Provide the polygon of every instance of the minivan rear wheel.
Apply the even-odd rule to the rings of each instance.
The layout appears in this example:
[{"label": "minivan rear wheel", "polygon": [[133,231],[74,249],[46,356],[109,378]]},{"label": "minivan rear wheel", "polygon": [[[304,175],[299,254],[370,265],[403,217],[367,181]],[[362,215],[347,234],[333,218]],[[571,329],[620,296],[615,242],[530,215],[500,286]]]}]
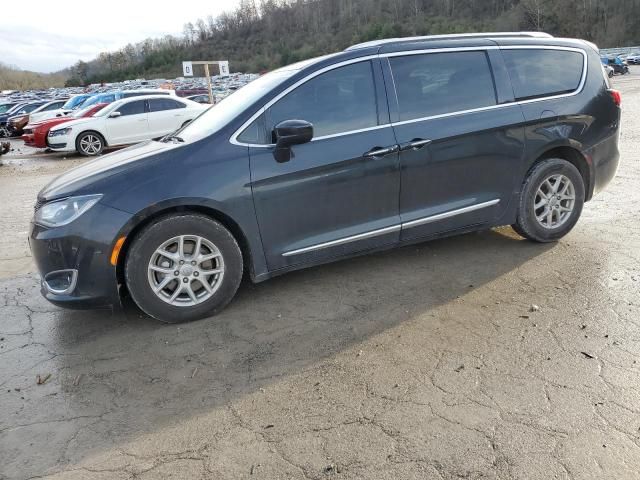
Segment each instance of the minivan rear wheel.
[{"label": "minivan rear wheel", "polygon": [[176,323],[194,320],[216,314],[226,306],[235,294],[242,278],[243,266],[242,254],[234,237],[223,225],[208,217],[196,214],[179,214],[163,217],[142,231],[135,239],[127,255],[125,263],[125,276],[126,284],[134,301],[147,314],[165,323]]},{"label": "minivan rear wheel", "polygon": [[584,202],[585,192],[583,179],[577,168],[572,164],[564,159],[550,158],[542,161],[535,166],[526,179],[521,192],[516,223],[512,226],[517,233],[528,239],[539,242],[553,242],[565,236],[576,224],[581,214]]}]

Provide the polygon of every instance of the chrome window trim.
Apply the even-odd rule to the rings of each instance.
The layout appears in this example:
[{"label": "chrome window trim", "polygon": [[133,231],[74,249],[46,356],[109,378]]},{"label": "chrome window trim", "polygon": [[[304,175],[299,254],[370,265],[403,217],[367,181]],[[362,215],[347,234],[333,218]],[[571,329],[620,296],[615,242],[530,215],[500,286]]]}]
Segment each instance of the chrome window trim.
[{"label": "chrome window trim", "polygon": [[396,122],[392,122],[391,126],[399,126],[414,123],[456,116],[486,111],[508,107],[514,106],[518,106],[518,102],[509,102],[505,103],[472,109],[441,114]]},{"label": "chrome window trim", "polygon": [[480,203],[438,214],[429,216],[383,228],[318,244],[313,245],[290,251],[284,252],[281,256],[287,257],[319,250],[352,242],[371,238],[388,233],[392,233],[398,231],[438,221],[462,214],[471,212],[495,205],[500,203],[500,199],[494,199],[492,200]]},{"label": "chrome window trim", "polygon": [[[331,70],[352,64],[370,60],[395,57],[421,54],[497,50],[517,50],[526,49],[572,51],[583,55],[583,70],[580,82],[576,90],[572,92],[519,101],[512,101],[490,106],[423,117],[403,121],[386,123],[372,127],[317,137],[311,140],[312,142],[374,130],[430,120],[455,116],[532,103],[574,96],[582,93],[587,80],[588,68],[588,57],[584,48],[547,45],[508,45],[506,46],[492,46],[460,47],[403,51],[371,55],[348,60],[327,66],[303,78],[283,91],[259,109],[233,133],[229,140],[231,144],[244,147],[263,148],[271,148],[276,144],[253,144],[238,141],[237,137],[256,119],[275,103],[296,88],[319,75]],[[391,74],[394,84],[394,91],[397,96],[397,90],[395,86],[395,80],[392,69]]]},{"label": "chrome window trim", "polygon": [[[356,63],[367,61],[378,58],[378,55],[369,55],[348,60],[327,66],[306,76],[287,88],[268,102],[237,129],[230,138],[230,143],[240,146],[247,146],[265,148],[271,147],[275,144],[251,144],[240,142],[236,138],[257,118],[275,103],[292,91],[303,84],[320,75],[328,71],[344,66]],[[330,135],[333,136],[344,135],[352,132]],[[389,124],[375,126],[370,128],[375,128],[385,126]],[[316,139],[321,139],[324,137],[319,137]]]},{"label": "chrome window trim", "polygon": [[586,52],[584,49],[573,47],[551,46],[542,45],[538,46],[528,45],[524,46],[505,46],[500,49],[507,50],[536,49],[546,50],[569,51],[580,53],[583,57],[583,69],[582,76],[577,89],[572,92],[563,94],[553,95],[527,100],[516,101],[516,103],[520,105],[561,98],[565,98],[581,94],[586,83],[588,72],[588,57]]}]

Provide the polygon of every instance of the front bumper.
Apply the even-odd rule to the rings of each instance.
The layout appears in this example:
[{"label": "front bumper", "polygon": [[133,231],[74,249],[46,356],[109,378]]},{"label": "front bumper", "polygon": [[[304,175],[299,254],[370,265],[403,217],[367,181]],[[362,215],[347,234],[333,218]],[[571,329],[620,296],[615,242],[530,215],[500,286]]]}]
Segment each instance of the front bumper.
[{"label": "front bumper", "polygon": [[[83,215],[69,224],[61,227],[51,228],[32,223],[29,241],[34,258],[42,279],[41,291],[44,297],[53,304],[67,308],[89,308],[120,305],[116,267],[110,264],[111,250],[120,231],[130,218],[130,214],[97,203]],[[61,275],[55,272],[75,272],[71,288],[65,288],[54,285]]]},{"label": "front bumper", "polygon": [[75,140],[72,135],[58,135],[53,137],[47,136],[46,141],[50,149],[58,151],[75,151]]}]

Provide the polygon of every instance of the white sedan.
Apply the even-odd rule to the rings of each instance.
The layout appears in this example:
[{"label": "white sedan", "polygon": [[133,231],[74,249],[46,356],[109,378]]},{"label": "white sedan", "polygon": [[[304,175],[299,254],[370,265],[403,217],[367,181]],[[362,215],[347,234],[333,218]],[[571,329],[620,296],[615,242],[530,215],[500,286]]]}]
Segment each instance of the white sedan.
[{"label": "white sedan", "polygon": [[209,107],[183,98],[155,95],[118,100],[110,104],[92,117],[84,118],[64,123],[51,129],[48,134],[47,143],[52,150],[61,151],[75,151],[86,156],[98,155],[107,147],[125,145],[162,137],[175,131],[192,120]]}]

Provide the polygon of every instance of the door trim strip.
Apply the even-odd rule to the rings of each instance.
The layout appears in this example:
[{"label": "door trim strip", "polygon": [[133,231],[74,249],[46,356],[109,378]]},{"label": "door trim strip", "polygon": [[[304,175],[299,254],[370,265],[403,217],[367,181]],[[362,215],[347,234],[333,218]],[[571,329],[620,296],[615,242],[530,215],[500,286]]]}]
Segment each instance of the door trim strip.
[{"label": "door trim strip", "polygon": [[314,245],[290,251],[283,253],[282,256],[286,257],[314,251],[330,247],[337,246],[355,241],[371,238],[388,233],[392,233],[401,230],[401,224],[391,226],[347,237],[345,237],[335,240]]},{"label": "door trim strip", "polygon": [[385,234],[400,231],[406,228],[410,228],[441,220],[462,214],[467,213],[498,204],[501,199],[495,199],[489,201],[438,214],[391,226],[331,241],[313,245],[295,250],[284,252],[282,256],[287,257],[315,251],[352,242],[371,238]]},{"label": "door trim strip", "polygon": [[471,212],[495,205],[499,203],[501,199],[496,199],[453,210],[439,214],[421,218],[407,222],[401,224],[402,229],[410,228],[426,224],[445,219],[462,214]]}]

